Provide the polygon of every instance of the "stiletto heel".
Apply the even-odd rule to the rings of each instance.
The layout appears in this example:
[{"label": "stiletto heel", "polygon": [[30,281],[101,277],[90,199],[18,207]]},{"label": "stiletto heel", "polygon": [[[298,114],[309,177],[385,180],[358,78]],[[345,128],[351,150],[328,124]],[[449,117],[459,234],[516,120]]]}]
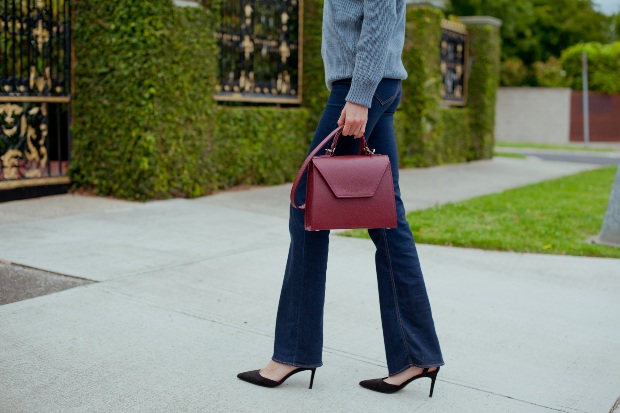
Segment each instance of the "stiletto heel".
[{"label": "stiletto heel", "polygon": [[431,385],[429,397],[432,397],[437,374],[440,369],[439,365],[436,370],[429,372],[429,368],[424,368],[422,373],[412,377],[399,385],[390,384],[384,381],[385,377],[377,379],[364,380],[359,383],[362,387],[375,391],[383,393],[393,393],[401,389],[414,380],[425,377],[431,378]]},{"label": "stiletto heel", "polygon": [[312,389],[315,371],[316,371],[316,368],[296,368],[289,373],[279,381],[275,381],[260,375],[259,370],[254,370],[241,373],[237,375],[238,378],[253,384],[265,387],[276,387],[283,383],[287,379],[294,374],[302,371],[309,370],[312,372],[309,389]]},{"label": "stiletto heel", "polygon": [[432,397],[435,383],[437,374],[436,374],[439,368],[435,371],[431,373],[435,373],[433,376],[432,374],[431,380],[432,380],[431,384],[429,397]]}]

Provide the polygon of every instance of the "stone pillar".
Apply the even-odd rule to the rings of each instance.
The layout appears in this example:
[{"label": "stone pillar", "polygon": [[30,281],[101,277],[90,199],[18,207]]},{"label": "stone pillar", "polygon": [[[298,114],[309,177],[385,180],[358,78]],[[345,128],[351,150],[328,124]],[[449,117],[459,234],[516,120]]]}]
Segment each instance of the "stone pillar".
[{"label": "stone pillar", "polygon": [[611,193],[602,229],[598,237],[596,237],[595,242],[601,244],[612,246],[620,247],[620,166],[619,164],[617,171],[614,184]]},{"label": "stone pillar", "polygon": [[499,81],[501,45],[500,29],[502,21],[496,18],[488,16],[459,16],[459,20],[466,25],[469,33],[469,60],[470,64],[468,86],[468,106],[470,113],[471,138],[469,160],[492,158],[494,146],[495,113],[496,97]]}]

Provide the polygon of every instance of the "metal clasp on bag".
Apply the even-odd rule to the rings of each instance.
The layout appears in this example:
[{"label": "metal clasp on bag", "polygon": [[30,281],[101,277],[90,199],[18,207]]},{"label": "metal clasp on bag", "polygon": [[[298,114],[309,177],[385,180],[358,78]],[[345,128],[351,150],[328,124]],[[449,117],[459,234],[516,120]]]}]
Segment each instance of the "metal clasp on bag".
[{"label": "metal clasp on bag", "polygon": [[363,152],[367,155],[374,155],[375,153],[375,149],[371,149],[367,146],[366,145],[363,149]]},{"label": "metal clasp on bag", "polygon": [[329,149],[325,149],[326,153],[326,155],[332,156],[334,154],[335,150],[336,149],[327,148]]}]

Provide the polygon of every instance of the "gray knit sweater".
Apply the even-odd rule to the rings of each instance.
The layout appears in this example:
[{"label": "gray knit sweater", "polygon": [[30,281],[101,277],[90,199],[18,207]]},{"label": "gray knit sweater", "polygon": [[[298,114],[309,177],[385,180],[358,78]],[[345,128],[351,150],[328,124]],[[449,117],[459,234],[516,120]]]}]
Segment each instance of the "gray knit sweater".
[{"label": "gray knit sweater", "polygon": [[368,107],[371,106],[372,98],[378,84],[383,77],[401,79],[405,79],[407,74],[401,59],[404,43],[405,21],[405,0],[325,0],[322,27],[322,43],[321,52],[324,63],[326,84],[330,92],[333,81],[352,77],[352,85],[345,100]]}]

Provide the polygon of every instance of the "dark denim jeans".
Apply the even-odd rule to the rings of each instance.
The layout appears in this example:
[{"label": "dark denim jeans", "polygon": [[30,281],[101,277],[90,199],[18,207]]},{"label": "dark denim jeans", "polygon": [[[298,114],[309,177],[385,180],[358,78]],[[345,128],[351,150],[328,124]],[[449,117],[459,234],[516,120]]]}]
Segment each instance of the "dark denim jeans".
[{"label": "dark denim jeans", "polygon": [[[369,233],[377,249],[375,256],[383,333],[389,376],[394,375],[411,367],[432,367],[444,364],[432,317],[430,305],[413,237],[405,216],[405,211],[400,195],[397,150],[393,126],[393,116],[401,97],[401,80],[385,78],[380,82],[372,102],[365,133],[370,147],[380,154],[387,154],[391,162],[398,218],[398,227],[393,229],[370,229]],[[291,205],[289,224],[291,240],[276,320],[273,361],[300,367],[317,367],[322,365],[323,329],[323,317],[329,237],[329,231],[305,231],[304,226],[304,211],[295,209]],[[337,125],[337,121],[345,104],[345,98],[351,85],[351,79],[334,82],[331,93],[308,153],[314,149]],[[357,153],[360,141],[351,137],[341,137],[335,155]],[[304,175],[299,185],[295,200],[301,205],[305,202],[306,180]]]}]

